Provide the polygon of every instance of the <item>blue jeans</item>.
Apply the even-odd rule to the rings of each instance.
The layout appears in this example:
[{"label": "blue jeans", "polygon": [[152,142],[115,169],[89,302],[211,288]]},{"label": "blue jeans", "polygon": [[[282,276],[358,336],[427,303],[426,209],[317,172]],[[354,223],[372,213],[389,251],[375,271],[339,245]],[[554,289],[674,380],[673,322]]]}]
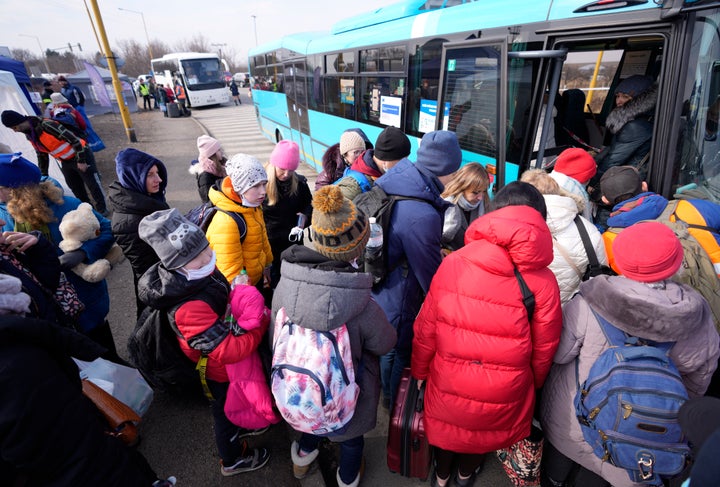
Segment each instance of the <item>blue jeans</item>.
[{"label": "blue jeans", "polygon": [[225,414],[224,409],[229,383],[222,383],[213,381],[208,379],[207,384],[215,400],[211,402],[211,407],[214,420],[214,431],[217,448],[224,466],[232,466],[243,453],[243,449],[242,442],[237,440],[236,436],[239,428],[228,420]]},{"label": "blue jeans", "polygon": [[[341,480],[346,484],[351,484],[357,477],[361,467],[364,447],[364,437],[360,436],[339,443],[340,447],[340,451],[339,472]],[[323,437],[313,435],[303,432],[299,442],[299,448],[306,452],[311,452],[318,448],[319,444]]]},{"label": "blue jeans", "polygon": [[411,349],[395,348],[380,358],[380,366],[383,396],[390,399],[391,408],[394,401],[401,378],[403,369],[410,366]]}]

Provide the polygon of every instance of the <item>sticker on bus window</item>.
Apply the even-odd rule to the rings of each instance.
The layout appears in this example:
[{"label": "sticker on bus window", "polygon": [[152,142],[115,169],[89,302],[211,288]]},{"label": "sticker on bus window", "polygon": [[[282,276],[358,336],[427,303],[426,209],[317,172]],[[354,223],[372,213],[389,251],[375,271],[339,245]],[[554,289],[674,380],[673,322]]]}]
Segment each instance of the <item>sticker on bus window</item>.
[{"label": "sticker on bus window", "polygon": [[456,61],[455,59],[451,59],[449,60],[448,61],[448,71],[455,71],[456,65]]}]

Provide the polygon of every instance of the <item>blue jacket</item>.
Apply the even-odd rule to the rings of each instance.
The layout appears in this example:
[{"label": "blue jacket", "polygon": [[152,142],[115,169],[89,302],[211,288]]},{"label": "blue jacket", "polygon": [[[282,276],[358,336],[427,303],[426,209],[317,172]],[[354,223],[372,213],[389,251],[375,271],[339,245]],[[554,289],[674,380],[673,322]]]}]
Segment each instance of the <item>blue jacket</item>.
[{"label": "blue jacket", "polygon": [[442,184],[434,177],[422,174],[410,160],[404,158],[375,182],[388,194],[418,198],[426,201],[399,200],[394,205],[390,221],[390,226],[386,236],[389,262],[407,262],[407,265],[400,265],[390,272],[383,283],[372,292],[373,297],[383,309],[392,326],[397,330],[398,336],[397,348],[410,348],[412,341],[412,327],[434,275],[441,262],[441,255],[440,251],[444,212],[450,204],[441,198]]}]

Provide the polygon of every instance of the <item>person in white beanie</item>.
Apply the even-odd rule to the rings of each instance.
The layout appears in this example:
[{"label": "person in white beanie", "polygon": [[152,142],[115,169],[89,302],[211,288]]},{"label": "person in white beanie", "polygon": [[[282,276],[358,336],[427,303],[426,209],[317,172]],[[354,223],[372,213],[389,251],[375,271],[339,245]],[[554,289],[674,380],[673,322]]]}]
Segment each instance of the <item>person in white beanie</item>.
[{"label": "person in white beanie", "polygon": [[[207,229],[206,234],[211,246],[217,255],[217,266],[230,283],[245,268],[252,286],[262,282],[261,286],[269,287],[270,267],[273,257],[266,230],[262,208],[262,204],[266,196],[267,174],[261,162],[254,157],[246,154],[236,154],[227,163],[226,168],[228,175],[209,190],[209,200],[220,210],[213,217]],[[228,212],[242,217],[240,224]]]},{"label": "person in white beanie", "polygon": [[199,195],[203,203],[209,203],[208,193],[210,188],[218,181],[223,179],[227,174],[225,166],[227,159],[225,155],[220,142],[216,139],[207,135],[202,135],[197,139],[198,155],[198,159],[192,162],[189,171],[196,176]]}]

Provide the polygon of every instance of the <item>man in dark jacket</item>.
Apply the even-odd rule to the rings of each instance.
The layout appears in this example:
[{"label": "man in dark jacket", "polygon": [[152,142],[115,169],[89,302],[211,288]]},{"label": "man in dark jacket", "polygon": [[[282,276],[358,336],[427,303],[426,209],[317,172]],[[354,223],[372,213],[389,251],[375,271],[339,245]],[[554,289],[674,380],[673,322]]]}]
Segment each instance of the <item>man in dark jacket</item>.
[{"label": "man in dark jacket", "polygon": [[445,184],[462,163],[462,154],[455,132],[441,130],[428,133],[422,138],[415,165],[405,157],[374,183],[390,195],[406,196],[414,199],[397,201],[393,207],[388,232],[383,238],[387,240],[388,262],[403,263],[394,269],[389,269],[386,279],[373,289],[373,297],[384,310],[389,321],[397,331],[398,339],[395,349],[381,358],[382,386],[385,406],[389,406],[394,398],[404,368],[409,366],[410,360],[414,320],[429,289],[432,278],[441,262],[441,241],[444,212],[450,204],[441,197]]},{"label": "man in dark jacket", "polygon": [[83,395],[78,369],[70,356],[85,360],[94,360],[103,352],[102,348],[90,339],[69,329],[56,326],[45,321],[15,316],[4,316],[0,323],[0,432],[0,475],[3,485],[27,485],[91,487],[101,485],[106,487],[145,486],[172,486],[175,482],[158,480],[157,476],[140,453],[125,446],[120,440],[105,433],[102,419],[94,405]]}]

